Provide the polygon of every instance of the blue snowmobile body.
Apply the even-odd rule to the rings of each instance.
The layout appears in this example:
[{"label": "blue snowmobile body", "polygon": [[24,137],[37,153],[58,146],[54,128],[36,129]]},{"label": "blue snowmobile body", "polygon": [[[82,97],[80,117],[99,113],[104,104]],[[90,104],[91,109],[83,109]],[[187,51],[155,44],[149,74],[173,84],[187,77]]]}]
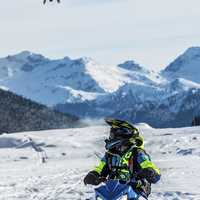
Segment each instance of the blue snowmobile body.
[{"label": "blue snowmobile body", "polygon": [[135,192],[130,185],[126,184],[121,184],[119,180],[109,180],[105,182],[105,185],[103,185],[95,189],[95,199],[98,200],[138,200],[140,196],[144,196]]}]

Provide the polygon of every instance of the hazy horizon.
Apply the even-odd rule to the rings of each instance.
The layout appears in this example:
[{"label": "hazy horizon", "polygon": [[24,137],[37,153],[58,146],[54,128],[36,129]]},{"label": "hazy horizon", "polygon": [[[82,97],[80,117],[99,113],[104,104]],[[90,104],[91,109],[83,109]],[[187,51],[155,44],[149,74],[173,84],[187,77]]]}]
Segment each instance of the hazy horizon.
[{"label": "hazy horizon", "polygon": [[67,56],[71,58],[85,57],[90,57],[102,64],[118,64],[127,60],[133,60],[145,67],[154,70],[159,70],[165,67],[188,48],[192,46],[200,46],[200,28],[198,20],[200,16],[200,2],[197,0],[169,0],[164,2],[159,0],[146,1],[144,0],[104,0],[100,1],[94,0],[61,0],[60,5],[55,2],[51,3],[42,4],[43,0],[22,0],[18,2],[0,0],[1,4],[0,13],[0,22],[1,26],[0,33],[0,40],[1,46],[0,53],[0,57],[15,54],[25,50],[41,54],[50,58],[61,58]]}]

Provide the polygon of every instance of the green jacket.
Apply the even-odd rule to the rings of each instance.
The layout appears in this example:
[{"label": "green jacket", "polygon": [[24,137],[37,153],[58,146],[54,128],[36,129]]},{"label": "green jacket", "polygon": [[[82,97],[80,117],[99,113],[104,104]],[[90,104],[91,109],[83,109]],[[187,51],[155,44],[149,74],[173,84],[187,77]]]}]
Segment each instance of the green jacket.
[{"label": "green jacket", "polygon": [[100,176],[104,177],[108,177],[114,179],[118,179],[127,181],[132,179],[133,177],[137,177],[142,179],[144,178],[150,183],[156,183],[160,178],[160,171],[151,161],[150,156],[146,153],[144,149],[140,148],[134,147],[122,155],[121,156],[107,152],[106,152],[104,156],[99,163],[95,168],[95,170]]}]

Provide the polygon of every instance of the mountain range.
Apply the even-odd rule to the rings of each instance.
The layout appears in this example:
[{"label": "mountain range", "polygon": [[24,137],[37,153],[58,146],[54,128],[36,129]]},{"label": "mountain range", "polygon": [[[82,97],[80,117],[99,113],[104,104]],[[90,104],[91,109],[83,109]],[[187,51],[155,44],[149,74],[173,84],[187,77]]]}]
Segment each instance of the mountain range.
[{"label": "mountain range", "polygon": [[163,70],[159,72],[151,71],[131,60],[125,62],[118,65],[105,65],[97,63],[93,59],[84,57],[77,59],[65,58],[54,60],[47,58],[41,55],[25,51],[15,55],[11,55],[0,59],[0,87],[5,90],[8,90],[65,113],[70,113],[81,118],[89,117],[90,118],[99,118],[107,116],[111,116],[116,117],[134,122],[145,122],[154,127],[173,127],[190,126],[193,117],[199,114],[200,110],[199,106],[200,100],[200,47],[191,47],[178,57]]}]

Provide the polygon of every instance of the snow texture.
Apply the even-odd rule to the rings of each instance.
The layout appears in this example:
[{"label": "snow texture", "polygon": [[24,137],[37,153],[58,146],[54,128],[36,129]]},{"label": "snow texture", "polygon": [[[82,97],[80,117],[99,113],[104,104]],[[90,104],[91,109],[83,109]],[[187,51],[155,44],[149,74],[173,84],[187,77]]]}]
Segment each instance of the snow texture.
[{"label": "snow texture", "polygon": [[[92,169],[98,162],[96,155],[100,155],[104,153],[104,140],[108,135],[108,127],[103,125],[89,127],[76,129],[69,129],[18,133],[9,135],[5,134],[0,136],[0,193],[0,200],[82,200],[93,197],[93,186],[84,186],[83,179],[87,172]],[[145,139],[145,145],[147,152],[151,154],[153,162],[161,169],[162,176],[161,181],[157,184],[152,186],[152,193],[148,200],[200,200],[200,175],[199,171],[200,167],[200,127],[189,128],[169,129],[153,129],[148,124],[136,124]],[[41,156],[31,147],[30,138],[34,145],[45,151],[47,155],[47,162],[42,163]]]}]

